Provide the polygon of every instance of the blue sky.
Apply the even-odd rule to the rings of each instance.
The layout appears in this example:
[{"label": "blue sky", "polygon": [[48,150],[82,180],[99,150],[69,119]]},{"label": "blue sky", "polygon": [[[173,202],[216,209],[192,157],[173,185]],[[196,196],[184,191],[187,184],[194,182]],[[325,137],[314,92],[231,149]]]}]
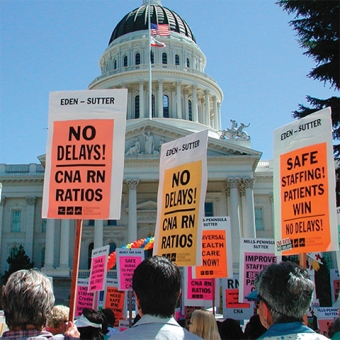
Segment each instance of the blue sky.
[{"label": "blue sky", "polygon": [[[15,164],[38,163],[37,157],[46,152],[49,91],[84,90],[93,79],[100,75],[99,60],[107,46],[112,31],[124,15],[143,4],[141,0],[0,0],[0,163]],[[225,94],[221,108],[223,128],[230,127],[230,119],[250,125],[246,130],[251,137],[251,148],[263,152],[262,160],[273,159],[273,130],[292,121],[291,112],[297,108],[299,103],[305,104],[305,95],[326,98],[335,94],[326,84],[307,78],[307,74],[315,65],[312,59],[303,55],[304,50],[299,47],[295,33],[288,23],[292,18],[271,0],[161,0],[162,5],[175,11],[189,24],[201,49],[207,58],[206,73],[217,81]]]}]

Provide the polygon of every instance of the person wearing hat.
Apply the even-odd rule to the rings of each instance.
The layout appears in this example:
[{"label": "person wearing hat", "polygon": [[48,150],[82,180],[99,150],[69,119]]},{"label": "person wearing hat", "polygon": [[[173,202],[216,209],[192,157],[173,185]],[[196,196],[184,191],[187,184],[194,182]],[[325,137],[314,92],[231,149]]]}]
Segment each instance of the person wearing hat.
[{"label": "person wearing hat", "polygon": [[93,309],[88,308],[84,308],[80,317],[74,322],[77,327],[80,334],[80,339],[85,340],[103,340],[104,338],[103,330],[102,330],[104,319],[103,314]]}]

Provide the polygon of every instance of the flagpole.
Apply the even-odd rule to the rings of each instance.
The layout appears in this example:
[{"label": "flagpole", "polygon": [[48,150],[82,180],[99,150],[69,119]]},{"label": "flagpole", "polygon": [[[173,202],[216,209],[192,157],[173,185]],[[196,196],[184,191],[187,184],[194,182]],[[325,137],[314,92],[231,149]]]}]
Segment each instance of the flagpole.
[{"label": "flagpole", "polygon": [[148,49],[149,53],[148,57],[149,65],[149,118],[151,121],[152,117],[152,80],[151,61],[151,23],[150,4],[150,0],[148,2],[148,41],[149,47]]}]

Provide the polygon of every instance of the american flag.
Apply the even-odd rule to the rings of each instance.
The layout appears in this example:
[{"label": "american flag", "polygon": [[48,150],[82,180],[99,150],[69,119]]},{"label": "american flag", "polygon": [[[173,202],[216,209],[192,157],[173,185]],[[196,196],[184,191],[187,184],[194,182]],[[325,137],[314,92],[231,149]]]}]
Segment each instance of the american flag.
[{"label": "american flag", "polygon": [[167,24],[152,24],[151,22],[151,28],[150,26],[151,31],[151,35],[167,36],[170,35],[169,25]]}]

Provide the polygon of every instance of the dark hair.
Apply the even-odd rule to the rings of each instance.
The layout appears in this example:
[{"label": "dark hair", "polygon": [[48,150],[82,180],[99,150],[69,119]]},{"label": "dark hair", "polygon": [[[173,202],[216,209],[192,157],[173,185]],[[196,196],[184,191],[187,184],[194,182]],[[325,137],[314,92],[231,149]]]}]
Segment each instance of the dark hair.
[{"label": "dark hair", "polygon": [[109,308],[105,308],[101,310],[101,314],[102,313],[104,317],[103,330],[103,331],[105,335],[108,331],[108,328],[106,327],[114,327],[115,321],[115,316],[113,310]]},{"label": "dark hair", "polygon": [[331,339],[335,333],[340,332],[340,317],[336,317],[338,318],[335,318],[329,328],[328,333],[328,335]]},{"label": "dark hair", "polygon": [[260,300],[264,301],[271,312],[273,323],[281,323],[297,321],[303,321],[303,317],[310,306],[314,289],[314,284],[309,278],[308,271],[292,262],[287,261],[278,264],[274,263],[262,270],[258,275],[255,281],[255,286],[258,292],[258,296]]},{"label": "dark hair", "polygon": [[246,325],[244,333],[245,335],[245,339],[250,340],[254,340],[258,338],[267,330],[262,324],[260,320],[260,318],[258,314],[256,314],[251,317],[249,321]]},{"label": "dark hair", "polygon": [[[80,334],[80,339],[85,340],[103,340],[104,336],[102,328],[97,328],[89,326],[85,327],[78,327],[78,330]],[[98,324],[103,324],[104,320],[104,317],[102,313],[93,309],[88,308],[84,308],[82,312],[82,313],[90,322]]]},{"label": "dark hair", "polygon": [[221,322],[217,322],[219,333],[221,337],[221,340],[230,340],[241,339],[245,339],[245,337],[241,327],[240,326],[239,322],[231,318],[228,318]]},{"label": "dark hair", "polygon": [[181,284],[181,276],[178,267],[166,258],[158,256],[154,256],[146,259],[138,265],[133,274],[132,287],[140,301],[141,309],[143,314],[158,315],[162,317],[169,317],[173,314],[179,296]]}]

